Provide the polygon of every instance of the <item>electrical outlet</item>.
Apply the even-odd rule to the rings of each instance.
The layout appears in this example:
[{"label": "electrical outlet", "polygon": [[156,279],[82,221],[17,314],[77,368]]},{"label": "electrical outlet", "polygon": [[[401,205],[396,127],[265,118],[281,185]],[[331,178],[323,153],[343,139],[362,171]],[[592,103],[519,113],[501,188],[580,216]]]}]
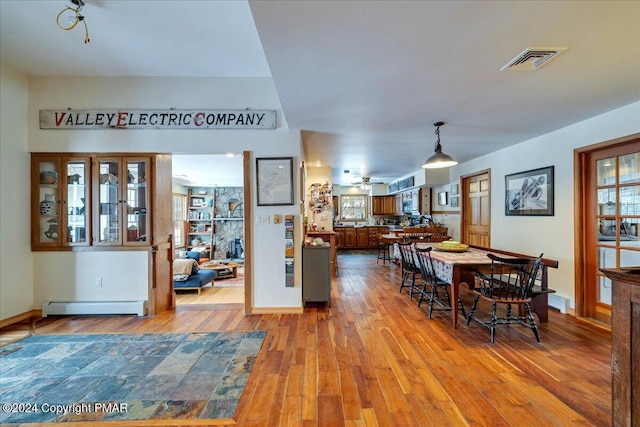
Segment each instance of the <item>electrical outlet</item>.
[{"label": "electrical outlet", "polygon": [[102,287],[102,277],[96,277],[96,286],[98,287]]}]

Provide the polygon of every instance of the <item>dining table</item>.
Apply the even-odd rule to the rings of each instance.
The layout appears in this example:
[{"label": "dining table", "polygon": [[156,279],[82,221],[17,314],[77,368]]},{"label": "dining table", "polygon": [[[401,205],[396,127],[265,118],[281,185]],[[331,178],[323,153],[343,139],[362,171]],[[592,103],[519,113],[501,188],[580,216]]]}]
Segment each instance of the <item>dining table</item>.
[{"label": "dining table", "polygon": [[[451,307],[458,307],[457,302],[460,294],[459,290],[460,284],[465,283],[471,290],[474,286],[475,271],[487,270],[491,265],[491,260],[487,254],[492,253],[507,258],[524,257],[525,255],[494,249],[469,246],[466,251],[454,251],[438,249],[435,246],[431,253],[436,276],[451,285],[450,300]],[[547,287],[547,267],[557,267],[557,261],[543,259],[540,281],[542,289],[537,293],[543,298],[535,304],[532,303],[532,311],[536,312],[542,322],[548,321],[548,315],[547,292],[555,292]],[[452,319],[453,327],[457,328],[459,314],[456,308],[452,312]],[[434,246],[428,243],[416,243],[417,248]]]}]

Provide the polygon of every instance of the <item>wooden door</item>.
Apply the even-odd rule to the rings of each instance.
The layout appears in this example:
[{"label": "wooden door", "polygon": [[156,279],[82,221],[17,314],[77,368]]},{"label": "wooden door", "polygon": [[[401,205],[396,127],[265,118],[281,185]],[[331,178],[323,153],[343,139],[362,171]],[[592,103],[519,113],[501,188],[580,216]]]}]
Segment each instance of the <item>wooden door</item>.
[{"label": "wooden door", "polygon": [[470,176],[462,177],[462,195],[463,199],[462,210],[462,226],[461,241],[468,244],[486,247],[490,247],[490,225],[491,219],[490,196],[490,171],[486,171]]},{"label": "wooden door", "polygon": [[607,323],[611,322],[611,305],[612,297],[611,280],[602,274],[601,268],[620,268],[640,265],[640,152],[639,145],[637,141],[596,150],[589,153],[586,157],[584,180],[585,197],[583,212],[584,217],[585,267],[583,281],[585,285],[584,296],[584,315]]}]

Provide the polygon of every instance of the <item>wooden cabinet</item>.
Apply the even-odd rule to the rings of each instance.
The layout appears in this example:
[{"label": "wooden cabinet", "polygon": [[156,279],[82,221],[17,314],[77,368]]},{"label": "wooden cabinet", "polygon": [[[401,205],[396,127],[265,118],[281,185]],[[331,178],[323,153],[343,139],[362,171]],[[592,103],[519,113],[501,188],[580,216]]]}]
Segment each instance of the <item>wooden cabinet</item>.
[{"label": "wooden cabinet", "polygon": [[372,196],[372,215],[384,215],[386,214],[384,201],[386,196]]},{"label": "wooden cabinet", "polygon": [[94,225],[93,244],[97,246],[149,246],[148,240],[151,227],[149,208],[149,201],[150,157],[139,157],[97,156],[94,162],[93,184],[94,198]]},{"label": "wooden cabinet", "polygon": [[357,247],[356,233],[356,229],[352,227],[347,227],[343,230],[345,230],[345,243],[344,247],[347,248],[353,248]]},{"label": "wooden cabinet", "polygon": [[336,245],[337,248],[341,248],[345,247],[346,244],[345,239],[345,229],[341,227],[337,227],[339,228],[334,228],[335,235]]},{"label": "wooden cabinet", "polygon": [[331,252],[330,247],[322,246],[303,246],[302,261],[303,278],[302,291],[304,304],[311,302],[326,302],[330,307],[331,299],[331,274],[330,270],[331,260]]},{"label": "wooden cabinet", "polygon": [[[171,233],[172,226],[170,169],[166,170],[166,164],[170,167],[170,156],[158,154],[143,154],[131,155],[121,154],[33,153],[32,158],[32,250],[73,250],[78,247],[147,247],[153,244],[152,224],[156,224],[165,232]],[[152,222],[153,203],[163,206],[169,202]],[[161,157],[162,179],[154,179],[158,169],[155,165]],[[153,192],[155,201],[150,199]]]},{"label": "wooden cabinet", "polygon": [[356,246],[359,248],[366,248],[368,247],[369,237],[369,230],[368,232],[369,227],[358,227],[360,228],[355,228],[356,236]]},{"label": "wooden cabinet", "polygon": [[611,351],[612,387],[612,423],[613,427],[640,426],[640,376],[637,371],[640,352],[640,275],[632,273],[619,269],[602,269],[603,273],[612,281],[612,307],[611,336],[612,340]]},{"label": "wooden cabinet", "polygon": [[32,156],[32,228],[31,232],[32,250],[51,250],[89,245],[91,209],[90,202],[90,187],[91,181],[90,156],[69,156],[38,154]]},{"label": "wooden cabinet", "polygon": [[389,229],[388,227],[368,227],[369,233],[368,248],[378,248],[380,243],[380,235],[388,233]]}]

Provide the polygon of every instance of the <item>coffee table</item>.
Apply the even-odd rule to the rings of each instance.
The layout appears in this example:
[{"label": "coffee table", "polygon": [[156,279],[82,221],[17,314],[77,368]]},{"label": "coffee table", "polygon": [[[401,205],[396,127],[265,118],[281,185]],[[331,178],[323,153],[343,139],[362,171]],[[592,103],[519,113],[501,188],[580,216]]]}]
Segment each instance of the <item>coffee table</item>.
[{"label": "coffee table", "polygon": [[229,277],[237,278],[237,271],[239,264],[234,262],[223,263],[216,261],[210,261],[200,265],[200,268],[218,271],[227,270],[231,270],[232,274],[230,275],[219,275],[216,279],[223,279]]}]

